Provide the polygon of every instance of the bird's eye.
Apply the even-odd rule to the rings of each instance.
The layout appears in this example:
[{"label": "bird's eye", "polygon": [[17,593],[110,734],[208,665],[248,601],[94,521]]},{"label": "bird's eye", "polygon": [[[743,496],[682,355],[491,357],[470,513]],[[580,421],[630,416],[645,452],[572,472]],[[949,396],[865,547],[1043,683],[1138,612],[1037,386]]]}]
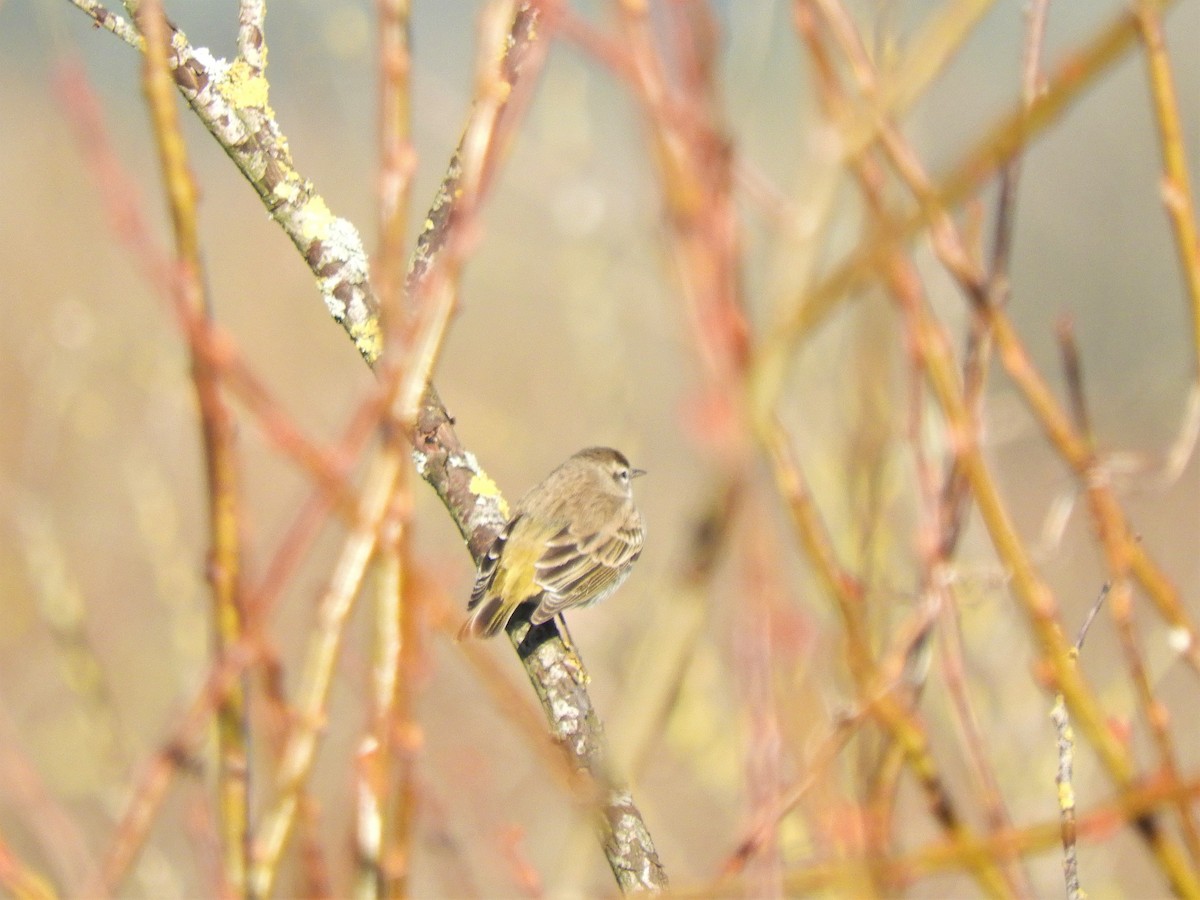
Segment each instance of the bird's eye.
[{"label": "bird's eye", "polygon": [[630,476],[629,470],[625,468],[616,469],[615,476],[616,480],[622,483],[628,483]]}]

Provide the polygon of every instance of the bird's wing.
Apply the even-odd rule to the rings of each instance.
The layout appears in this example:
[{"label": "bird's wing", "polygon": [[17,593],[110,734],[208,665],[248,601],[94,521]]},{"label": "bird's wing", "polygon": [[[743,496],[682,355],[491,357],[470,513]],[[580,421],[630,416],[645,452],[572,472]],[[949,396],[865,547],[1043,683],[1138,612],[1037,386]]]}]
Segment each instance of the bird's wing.
[{"label": "bird's wing", "polygon": [[531,620],[534,625],[549,620],[566,608],[599,599],[615,588],[642,551],[644,533],[637,521],[633,520],[615,529],[578,535],[567,526],[547,542],[546,549],[536,565],[536,583],[545,593]]}]

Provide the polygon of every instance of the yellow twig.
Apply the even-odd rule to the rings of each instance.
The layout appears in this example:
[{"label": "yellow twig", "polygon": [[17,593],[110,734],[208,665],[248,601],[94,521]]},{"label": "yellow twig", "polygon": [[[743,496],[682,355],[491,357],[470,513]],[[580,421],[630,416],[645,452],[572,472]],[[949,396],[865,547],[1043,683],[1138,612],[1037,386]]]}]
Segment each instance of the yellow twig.
[{"label": "yellow twig", "polygon": [[[208,479],[210,529],[212,545],[209,574],[213,592],[213,617],[217,653],[238,643],[243,625],[240,592],[239,496],[233,420],[221,395],[217,372],[198,345],[207,339],[207,313],[202,281],[196,206],[197,198],[176,109],[176,89],[169,67],[170,33],[159,0],[144,0],[131,9],[145,38],[144,88],[150,110],[166,186],[175,239],[178,270],[174,301],[185,323],[192,356],[192,375],[200,409]],[[244,691],[240,685],[225,696],[218,709],[218,793],[225,875],[234,891],[242,891],[245,879],[248,830],[248,758],[246,748]]]},{"label": "yellow twig", "polygon": [[1172,224],[1183,275],[1192,309],[1194,350],[1198,384],[1200,381],[1200,235],[1197,230],[1195,210],[1179,116],[1178,102],[1161,24],[1161,4],[1150,0],[1139,0],[1135,8],[1139,30],[1144,43],[1150,84],[1159,131],[1164,172],[1162,184],[1163,201]]}]

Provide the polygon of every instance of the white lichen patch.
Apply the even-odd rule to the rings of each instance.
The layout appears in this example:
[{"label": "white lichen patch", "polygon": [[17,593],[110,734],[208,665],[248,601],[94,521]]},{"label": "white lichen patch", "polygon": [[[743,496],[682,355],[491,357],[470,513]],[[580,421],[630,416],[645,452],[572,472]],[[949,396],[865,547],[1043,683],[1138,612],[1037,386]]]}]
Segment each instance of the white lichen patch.
[{"label": "white lichen patch", "polygon": [[369,271],[368,261],[359,232],[348,219],[337,217],[331,217],[323,238],[327,253],[343,262],[342,278],[357,282],[365,282]]},{"label": "white lichen patch", "polygon": [[473,513],[472,530],[486,526],[498,531],[507,523],[509,516],[508,506],[501,497],[500,502],[492,502],[485,498],[478,496]]},{"label": "white lichen patch", "polygon": [[417,473],[420,477],[425,478],[429,459],[428,455],[416,449],[411,452],[411,457]]},{"label": "white lichen patch", "polygon": [[458,468],[465,468],[476,474],[481,470],[475,455],[467,450],[460,454],[454,454],[448,457],[448,462],[451,467]]},{"label": "white lichen patch", "polygon": [[[633,800],[631,792],[628,789],[616,788],[610,792],[609,806],[623,806],[625,807],[632,806]],[[626,813],[622,819],[630,818]]]},{"label": "white lichen patch", "polygon": [[346,307],[343,301],[336,296],[329,288],[324,280],[321,284],[322,296],[330,316],[336,321],[340,323],[346,319]]},{"label": "white lichen patch", "polygon": [[210,85],[219,84],[227,78],[232,67],[231,63],[223,58],[214,56],[207,47],[198,46],[191,49],[191,55],[208,73],[210,80]]},{"label": "white lichen patch", "polygon": [[[304,239],[311,241],[321,241],[320,261],[314,268],[329,272],[317,280],[330,314],[338,321],[350,321],[362,331],[354,339],[377,343],[381,340],[378,328],[365,303],[362,286],[366,283],[368,264],[357,230],[345,219],[333,216],[323,199],[318,195],[313,195],[297,213],[298,224]],[[351,288],[347,297],[346,287]]]},{"label": "white lichen patch", "polygon": [[571,676],[569,670],[563,663],[564,658],[551,643],[547,642],[538,648],[539,659],[542,666],[547,671],[547,677],[557,685],[564,683],[573,684],[574,680]]},{"label": "white lichen patch", "polygon": [[579,713],[576,707],[564,698],[556,696],[551,698],[550,705],[559,736],[565,737],[576,734],[579,730]]}]

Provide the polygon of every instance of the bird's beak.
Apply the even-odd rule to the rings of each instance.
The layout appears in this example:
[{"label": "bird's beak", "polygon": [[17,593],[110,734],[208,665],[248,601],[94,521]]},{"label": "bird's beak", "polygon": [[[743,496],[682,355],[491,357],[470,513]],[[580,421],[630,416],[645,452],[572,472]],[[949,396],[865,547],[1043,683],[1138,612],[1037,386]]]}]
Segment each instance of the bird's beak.
[{"label": "bird's beak", "polygon": [[637,468],[631,469],[630,477],[637,477],[642,476],[647,474],[647,471]]}]

